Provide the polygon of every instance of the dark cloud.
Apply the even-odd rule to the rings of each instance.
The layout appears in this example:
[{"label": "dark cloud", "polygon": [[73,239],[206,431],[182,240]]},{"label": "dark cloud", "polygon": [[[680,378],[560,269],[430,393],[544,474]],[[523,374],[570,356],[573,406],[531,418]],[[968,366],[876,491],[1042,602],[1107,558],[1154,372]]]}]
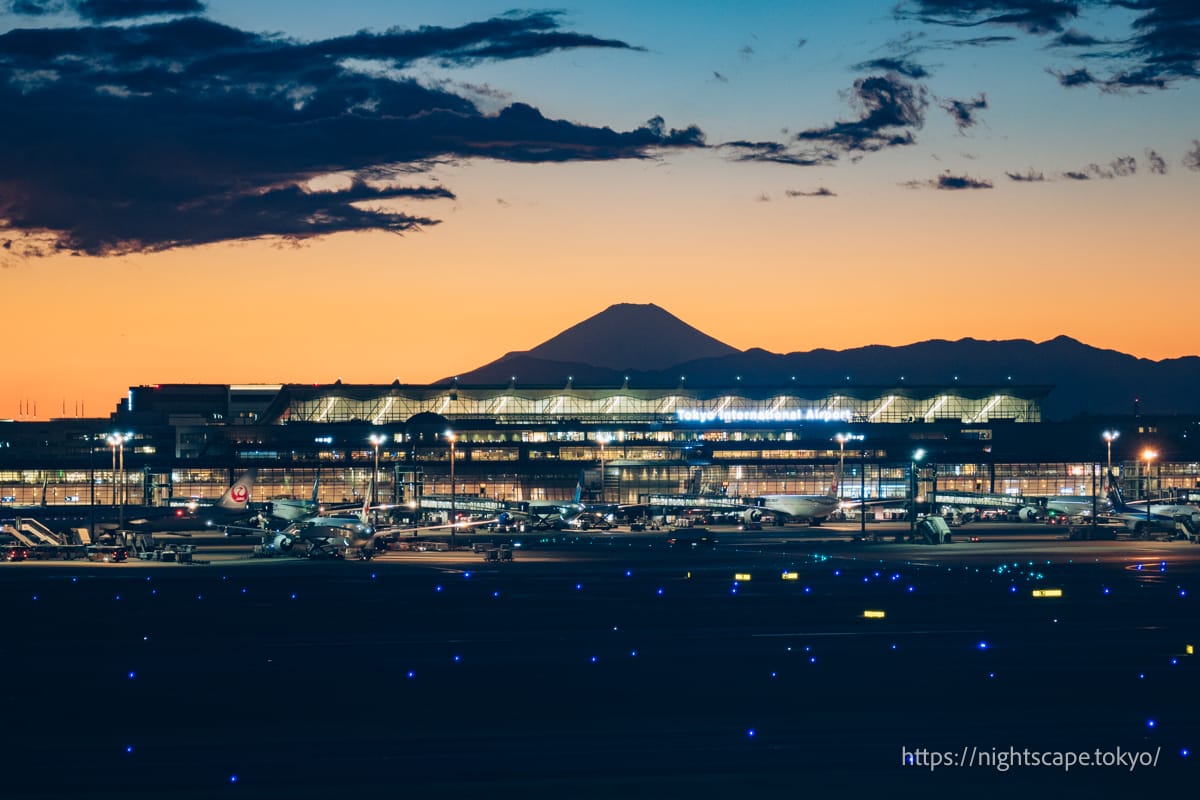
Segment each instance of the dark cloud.
[{"label": "dark cloud", "polygon": [[976,113],[988,107],[985,94],[981,93],[977,98],[965,101],[950,99],[943,101],[938,105],[949,114],[955,123],[960,133],[964,132],[969,128],[974,126],[977,122]]},{"label": "dark cloud", "polygon": [[1145,153],[1149,166],[1150,171],[1154,174],[1166,174],[1168,170],[1166,160],[1153,149],[1146,149]]},{"label": "dark cloud", "polygon": [[1183,158],[1182,163],[1187,169],[1195,171],[1200,171],[1200,140],[1193,140],[1193,146],[1191,150],[1187,152]]},{"label": "dark cloud", "polygon": [[1091,176],[1088,172],[1068,171],[1062,173],[1062,176],[1070,180],[1083,181],[1090,180]]},{"label": "dark cloud", "polygon": [[[943,26],[966,27],[993,25],[1014,27],[1032,35],[1058,34],[1049,42],[1054,48],[1071,51],[1094,66],[1102,63],[1108,70],[1078,68],[1048,70],[1065,87],[1096,85],[1106,91],[1167,88],[1176,81],[1200,78],[1200,1],[1184,0],[906,0],[895,10],[898,17]],[[1105,17],[1110,26],[1128,24],[1128,33],[1104,39],[1065,26],[1085,13]]]},{"label": "dark cloud", "polygon": [[909,188],[930,188],[940,190],[993,189],[993,184],[985,179],[978,179],[968,176],[953,175],[949,173],[945,173],[934,179],[920,181],[914,180],[902,184]]},{"label": "dark cloud", "polygon": [[14,14],[37,16],[55,14],[70,10],[83,19],[95,22],[104,22],[160,15],[198,14],[205,10],[205,3],[200,0],[11,0],[7,5]]},{"label": "dark cloud", "polygon": [[794,166],[817,166],[830,164],[838,160],[835,153],[825,150],[796,151],[779,142],[765,142],[733,141],[722,143],[719,147],[733,152],[732,159],[736,161],[775,163]]},{"label": "dark cloud", "polygon": [[1093,36],[1078,31],[1074,29],[1068,29],[1054,38],[1053,44],[1062,47],[1088,47],[1103,44],[1106,42]]},{"label": "dark cloud", "polygon": [[837,197],[836,193],[825,187],[819,187],[818,189],[810,191],[796,190],[787,190],[785,194],[789,197]]},{"label": "dark cloud", "polygon": [[985,47],[1017,41],[1017,37],[1012,36],[1008,36],[993,35],[993,36],[976,37],[965,39],[943,40],[939,43],[943,46],[962,46]]},{"label": "dark cloud", "polygon": [[1044,182],[1046,179],[1043,173],[1030,168],[1026,173],[1020,173],[1006,172],[1007,177],[1016,182]]},{"label": "dark cloud", "polygon": [[698,128],[668,129],[660,117],[626,132],[547,118],[531,106],[514,102],[496,113],[484,113],[470,100],[443,86],[424,85],[405,72],[422,63],[462,65],[577,48],[636,49],[627,44],[563,30],[557,12],[517,13],[455,28],[395,29],[306,42],[246,32],[197,17],[144,25],[11,30],[0,36],[0,107],[6,112],[0,140],[0,224],[50,249],[96,254],[150,251],[231,239],[276,236],[301,238],[343,231],[413,229],[435,221],[399,208],[421,200],[453,197],[451,190],[431,184],[430,165],[459,159],[484,158],[527,163],[646,158],[662,149],[704,146]]},{"label": "dark cloud", "polygon": [[857,71],[865,71],[880,70],[897,73],[906,77],[916,79],[926,78],[930,75],[924,66],[911,61],[905,57],[882,57],[854,65],[853,69]]},{"label": "dark cloud", "polygon": [[1108,0],[1112,6],[1141,13],[1132,23],[1133,38],[1111,50],[1088,53],[1094,57],[1107,55],[1116,63],[1117,71],[1105,81],[1105,87],[1112,89],[1135,88],[1164,88],[1176,80],[1200,78],[1200,4],[1193,0]]},{"label": "dark cloud", "polygon": [[720,72],[713,70],[712,74],[715,80],[725,83],[729,82],[726,76]]},{"label": "dark cloud", "polygon": [[1065,22],[1077,16],[1079,12],[1079,3],[1054,0],[911,0],[899,6],[896,13],[902,18],[912,18],[923,22],[958,27],[972,27],[982,25],[1004,25],[1013,26],[1032,34],[1039,34],[1061,31]]},{"label": "dark cloud", "polygon": [[837,122],[825,128],[811,129],[795,134],[796,141],[818,142],[837,151],[850,152],[872,152],[888,147],[912,144],[916,141],[911,129],[919,129],[923,124],[925,111],[928,105],[927,93],[923,86],[906,80],[896,73],[885,74],[857,79],[849,93],[849,102],[861,113],[858,120]]},{"label": "dark cloud", "polygon": [[1064,72],[1047,67],[1046,71],[1055,76],[1062,86],[1068,88],[1091,85],[1098,82],[1095,76],[1088,70],[1084,68],[1074,70],[1070,72]]},{"label": "dark cloud", "polygon": [[1117,176],[1127,176],[1135,174],[1137,170],[1137,163],[1135,158],[1131,156],[1121,156],[1111,162],[1110,167],[1111,171]]}]

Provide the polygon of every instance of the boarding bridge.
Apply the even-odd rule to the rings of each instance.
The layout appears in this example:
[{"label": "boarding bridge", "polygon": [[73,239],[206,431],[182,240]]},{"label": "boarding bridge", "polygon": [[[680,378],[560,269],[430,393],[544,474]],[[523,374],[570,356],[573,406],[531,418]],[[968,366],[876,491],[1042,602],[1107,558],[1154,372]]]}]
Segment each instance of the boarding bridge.
[{"label": "boarding bridge", "polygon": [[737,497],[698,495],[642,495],[645,499],[644,504],[665,508],[684,509],[702,508],[733,512],[743,510],[749,506],[760,505],[753,501]]},{"label": "boarding bridge", "polygon": [[955,506],[1011,510],[1015,510],[1035,504],[1020,496],[1004,494],[989,493],[948,492],[939,491],[934,493],[932,500],[934,505],[941,506]]},{"label": "boarding bridge", "polygon": [[436,510],[441,511],[449,511],[453,509],[456,513],[481,514],[496,515],[508,509],[507,505],[501,501],[464,495],[455,497],[427,496],[421,497],[418,502],[421,510],[426,511]]},{"label": "boarding bridge", "polygon": [[57,546],[64,544],[64,538],[55,533],[38,520],[31,518],[17,518],[13,519],[0,520],[0,530],[13,536],[24,545],[31,547],[41,544],[47,544]]}]

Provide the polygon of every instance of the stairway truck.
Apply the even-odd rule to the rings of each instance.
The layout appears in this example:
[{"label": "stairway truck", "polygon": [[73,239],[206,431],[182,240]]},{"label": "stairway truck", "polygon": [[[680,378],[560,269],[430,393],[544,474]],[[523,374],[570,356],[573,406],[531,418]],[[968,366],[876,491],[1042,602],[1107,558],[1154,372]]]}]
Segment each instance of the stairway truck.
[{"label": "stairway truck", "polygon": [[950,543],[952,539],[951,529],[944,518],[940,516],[927,516],[917,524],[916,529],[918,540],[930,544],[937,544]]},{"label": "stairway truck", "polygon": [[1177,515],[1174,519],[1174,523],[1178,538],[1186,539],[1194,544],[1200,544],[1200,515],[1194,514]]}]

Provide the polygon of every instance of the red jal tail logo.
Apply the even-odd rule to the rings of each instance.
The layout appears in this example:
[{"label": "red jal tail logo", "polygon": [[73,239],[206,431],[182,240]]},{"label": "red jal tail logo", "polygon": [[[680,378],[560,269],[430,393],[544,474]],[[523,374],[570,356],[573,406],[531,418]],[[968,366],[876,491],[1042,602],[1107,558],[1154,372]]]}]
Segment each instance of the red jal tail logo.
[{"label": "red jal tail logo", "polygon": [[242,486],[234,486],[231,492],[231,499],[238,503],[242,503],[247,501],[249,493],[246,487]]}]

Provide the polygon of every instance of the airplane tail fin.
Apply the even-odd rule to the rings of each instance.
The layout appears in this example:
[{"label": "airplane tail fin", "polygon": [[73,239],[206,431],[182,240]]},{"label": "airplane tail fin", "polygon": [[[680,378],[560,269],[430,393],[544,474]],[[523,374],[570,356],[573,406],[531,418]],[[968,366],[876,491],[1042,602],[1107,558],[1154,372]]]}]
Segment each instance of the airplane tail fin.
[{"label": "airplane tail fin", "polygon": [[1124,510],[1128,507],[1119,489],[1114,475],[1110,472],[1108,475],[1108,498],[1116,511]]},{"label": "airplane tail fin", "polygon": [[364,524],[369,523],[369,515],[371,507],[371,499],[374,493],[374,486],[375,480],[373,475],[368,485],[367,490],[364,494],[363,504],[359,513],[359,519]]},{"label": "airplane tail fin", "polygon": [[[573,499],[575,505],[582,505],[582,498],[584,478],[584,472],[581,468]],[[600,478],[601,480],[601,487],[603,487],[604,476],[602,471]]]},{"label": "airplane tail fin", "polygon": [[828,492],[828,496],[838,498],[839,489],[842,482],[843,474],[843,467],[841,463],[839,463],[831,482]]},{"label": "airplane tail fin", "polygon": [[311,497],[311,503],[314,509],[318,504],[318,497],[320,474],[319,469],[315,477]]},{"label": "airplane tail fin", "polygon": [[231,511],[242,511],[248,508],[257,471],[251,468],[241,475],[222,495],[215,505],[219,508]]}]

